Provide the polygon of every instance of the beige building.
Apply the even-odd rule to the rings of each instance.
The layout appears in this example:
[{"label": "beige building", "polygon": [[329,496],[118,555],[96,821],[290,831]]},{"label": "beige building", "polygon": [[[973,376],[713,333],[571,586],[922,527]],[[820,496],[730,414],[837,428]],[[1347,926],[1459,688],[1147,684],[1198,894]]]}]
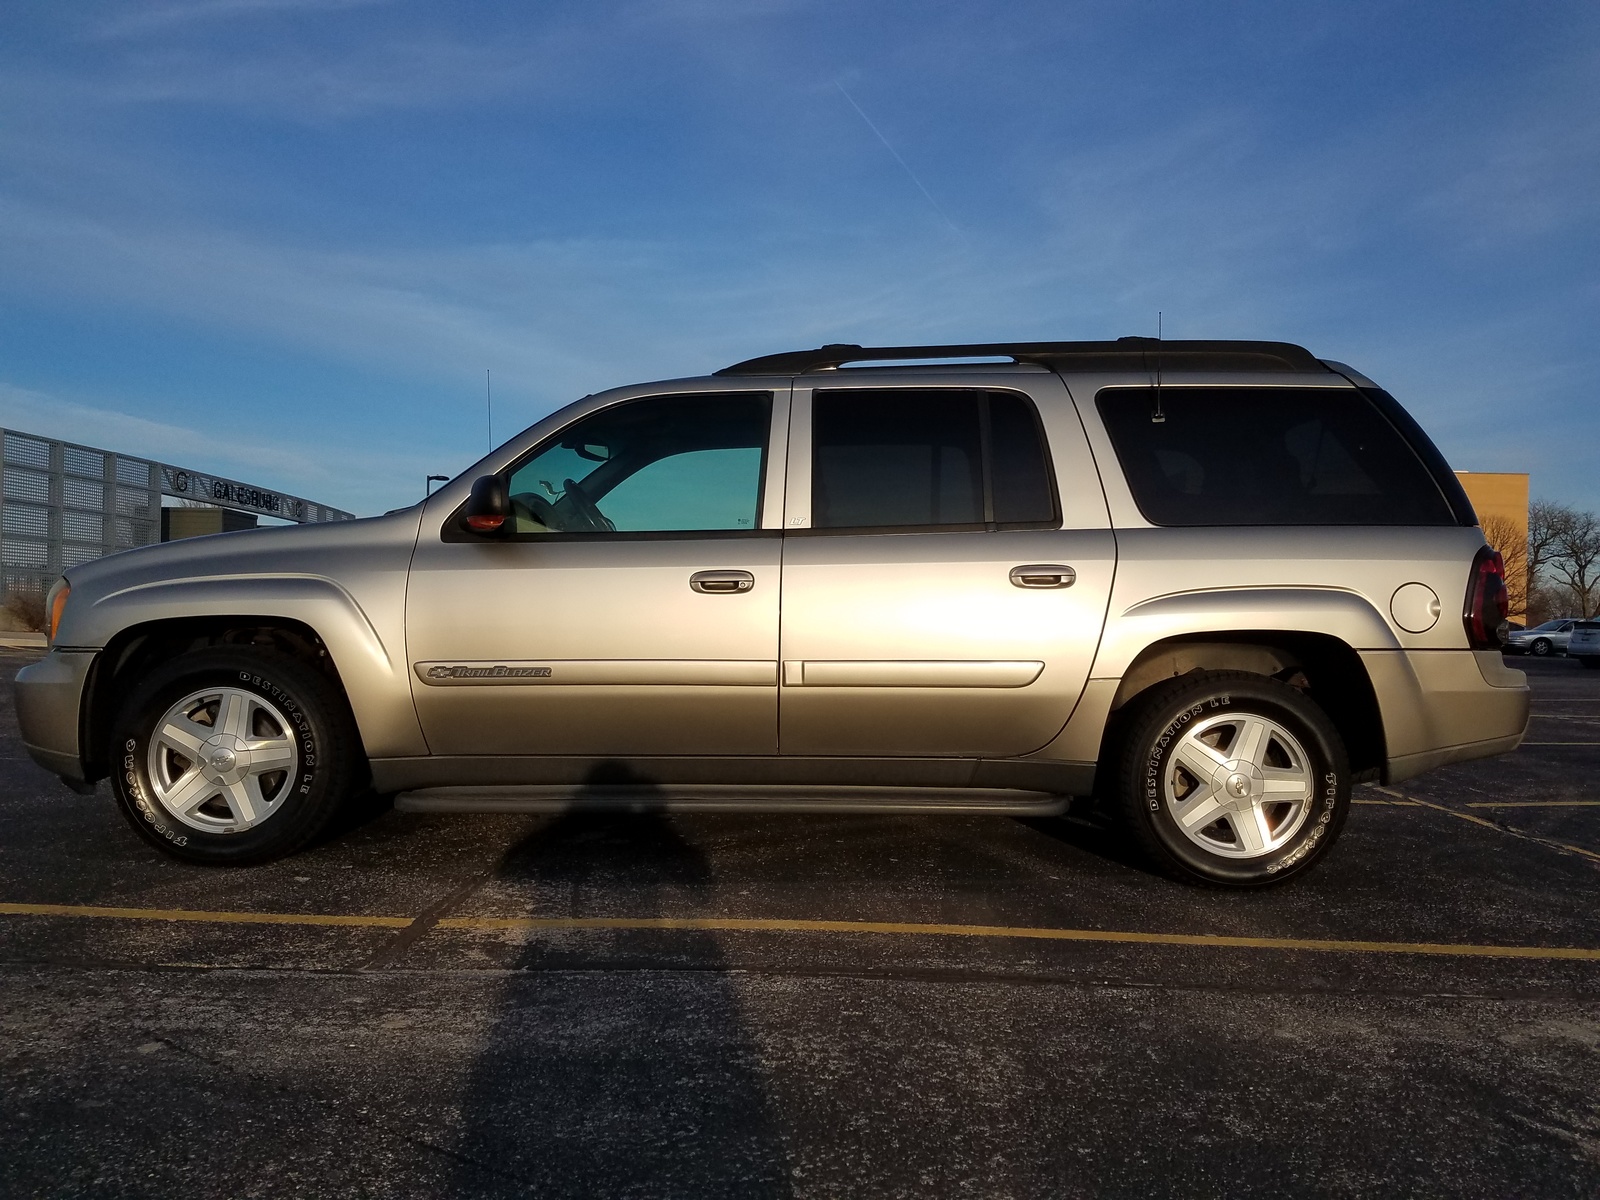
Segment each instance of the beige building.
[{"label": "beige building", "polygon": [[1508,588],[1511,600],[1510,620],[1521,622],[1525,621],[1527,598],[1526,556],[1529,510],[1529,475],[1524,473],[1475,472],[1457,471],[1457,476],[1472,503],[1488,539],[1502,554],[1506,563]]}]

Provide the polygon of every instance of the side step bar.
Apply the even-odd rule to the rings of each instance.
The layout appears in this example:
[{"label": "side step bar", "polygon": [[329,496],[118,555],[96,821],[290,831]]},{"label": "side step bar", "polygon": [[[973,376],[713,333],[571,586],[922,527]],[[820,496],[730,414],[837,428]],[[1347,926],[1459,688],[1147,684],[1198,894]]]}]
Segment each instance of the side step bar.
[{"label": "side step bar", "polygon": [[396,794],[394,808],[400,812],[456,814],[606,812],[616,813],[693,812],[880,814],[907,813],[982,814],[1012,816],[1055,816],[1066,812],[1072,797],[1053,793],[1005,789],[964,789],[782,785],[700,785],[622,786],[552,785],[471,786],[425,788]]}]

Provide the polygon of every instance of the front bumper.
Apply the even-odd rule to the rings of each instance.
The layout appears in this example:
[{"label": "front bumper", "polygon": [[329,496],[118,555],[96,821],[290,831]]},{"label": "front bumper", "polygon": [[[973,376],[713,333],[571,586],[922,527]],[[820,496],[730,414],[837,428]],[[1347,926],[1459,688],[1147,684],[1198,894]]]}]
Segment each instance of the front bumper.
[{"label": "front bumper", "polygon": [[15,706],[24,743],[31,757],[44,768],[68,780],[83,783],[88,773],[83,760],[82,731],[82,704],[89,674],[98,652],[54,649],[42,660],[21,669],[15,680]]},{"label": "front bumper", "polygon": [[1397,782],[1448,763],[1486,757],[1515,750],[1525,734],[1529,715],[1530,693],[1524,672],[1505,666],[1499,651],[1361,651],[1378,699],[1383,720],[1386,749],[1385,782]]}]

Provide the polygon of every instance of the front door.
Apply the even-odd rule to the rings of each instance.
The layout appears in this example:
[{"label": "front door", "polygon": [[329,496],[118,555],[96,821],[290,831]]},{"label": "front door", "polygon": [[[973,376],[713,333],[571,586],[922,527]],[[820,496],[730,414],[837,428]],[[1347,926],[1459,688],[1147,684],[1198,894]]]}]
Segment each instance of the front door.
[{"label": "front door", "polygon": [[1059,379],[1029,375],[1026,387],[933,388],[915,385],[794,390],[782,600],[781,752],[794,755],[1017,756],[1043,747],[1062,728],[1084,688],[1103,626],[1115,562],[1114,540],[1080,426]]},{"label": "front door", "polygon": [[654,396],[592,411],[536,447],[506,471],[515,529],[497,538],[474,537],[449,520],[420,537],[407,593],[407,645],[417,709],[431,751],[439,755],[524,756],[738,755],[775,753],[780,542],[777,529],[763,530],[761,512],[775,397],[767,392]]}]

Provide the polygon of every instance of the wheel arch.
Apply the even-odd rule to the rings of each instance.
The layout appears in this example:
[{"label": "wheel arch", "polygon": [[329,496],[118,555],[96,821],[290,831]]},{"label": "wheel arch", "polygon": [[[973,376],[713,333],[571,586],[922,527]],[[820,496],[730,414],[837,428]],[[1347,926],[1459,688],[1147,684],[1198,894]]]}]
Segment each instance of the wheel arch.
[{"label": "wheel arch", "polygon": [[1330,634],[1299,631],[1237,629],[1177,635],[1155,641],[1139,651],[1124,672],[1112,698],[1101,749],[1101,762],[1112,751],[1121,713],[1152,688],[1172,678],[1203,670],[1238,670],[1273,678],[1301,691],[1325,711],[1343,738],[1356,779],[1377,779],[1385,763],[1386,747],[1382,714],[1368,670],[1353,646]]},{"label": "wheel arch", "polygon": [[318,632],[303,622],[278,615],[235,615],[165,618],[129,626],[112,637],[91,666],[81,710],[82,728],[80,742],[86,777],[91,782],[108,774],[107,743],[118,704],[136,678],[156,664],[198,649],[229,646],[270,648],[313,667],[329,678],[348,705],[349,695],[336,662]]}]

